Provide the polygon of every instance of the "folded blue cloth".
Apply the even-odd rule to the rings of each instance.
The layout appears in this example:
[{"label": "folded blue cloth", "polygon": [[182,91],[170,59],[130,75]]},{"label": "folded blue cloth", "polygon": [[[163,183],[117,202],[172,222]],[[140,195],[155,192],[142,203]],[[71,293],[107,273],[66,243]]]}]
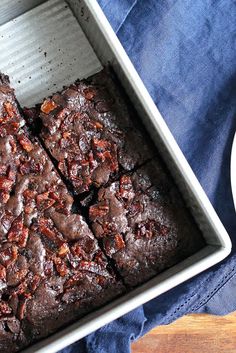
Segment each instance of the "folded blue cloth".
[{"label": "folded blue cloth", "polygon": [[64,350],[63,353],[130,353],[130,342],[138,338],[156,325],[167,324],[188,312],[205,312],[221,315],[236,310],[236,253],[236,217],[231,195],[230,178],[230,158],[232,142],[236,127],[236,55],[235,32],[236,4],[234,0],[197,0],[193,1],[183,0],[99,0],[99,2],[163,116],[214,206],[232,239],[233,245],[232,255],[220,264],[187,282],[151,301],[99,330]]}]

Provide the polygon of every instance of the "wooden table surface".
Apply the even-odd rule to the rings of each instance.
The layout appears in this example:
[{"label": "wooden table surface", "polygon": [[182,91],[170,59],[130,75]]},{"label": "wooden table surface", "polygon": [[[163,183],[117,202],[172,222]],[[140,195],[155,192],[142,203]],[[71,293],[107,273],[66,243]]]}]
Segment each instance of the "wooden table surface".
[{"label": "wooden table surface", "polygon": [[132,344],[132,353],[236,353],[236,313],[222,317],[214,316],[203,314],[198,314],[188,315],[167,326],[158,327],[154,329],[142,338]]}]

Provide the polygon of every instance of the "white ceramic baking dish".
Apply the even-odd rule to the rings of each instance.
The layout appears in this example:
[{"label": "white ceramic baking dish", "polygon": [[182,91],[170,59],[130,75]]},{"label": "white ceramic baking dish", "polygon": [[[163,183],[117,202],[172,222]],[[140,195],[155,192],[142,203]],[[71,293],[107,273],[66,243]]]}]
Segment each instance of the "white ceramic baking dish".
[{"label": "white ceramic baking dish", "polygon": [[99,6],[95,0],[52,0],[46,1],[34,0],[2,0],[0,8],[0,69],[9,75],[21,104],[30,106],[78,78],[86,77],[98,71],[108,63],[112,65],[125,90],[133,103],[180,189],[182,194],[203,234],[207,245],[199,252],[154,278],[138,288],[49,337],[30,347],[25,352],[49,353],[56,352],[77,340],[144,303],[174,287],[224,259],[231,251],[231,241],[226,231],[164,121],[154,103]]}]

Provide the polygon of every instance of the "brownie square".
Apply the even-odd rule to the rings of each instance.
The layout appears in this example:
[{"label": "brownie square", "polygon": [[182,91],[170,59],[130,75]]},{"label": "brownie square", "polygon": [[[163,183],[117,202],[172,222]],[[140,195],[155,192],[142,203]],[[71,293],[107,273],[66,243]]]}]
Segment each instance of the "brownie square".
[{"label": "brownie square", "polygon": [[185,205],[174,183],[166,171],[161,161],[157,157],[132,173],[122,175],[119,179],[108,186],[100,189],[98,193],[98,201],[90,207],[89,214],[93,231],[96,237],[101,240],[106,254],[112,259],[124,281],[127,285],[132,287],[144,282],[158,273],[172,266],[196,252],[203,247],[204,243],[200,232]]},{"label": "brownie square", "polygon": [[31,125],[37,123],[41,127],[40,136],[51,155],[54,159],[58,168],[62,174],[73,186],[75,194],[79,194],[89,190],[93,187],[99,187],[118,175],[122,170],[129,171],[140,165],[154,155],[154,150],[147,142],[147,138],[140,125],[137,115],[130,106],[110,70],[107,68],[99,73],[85,80],[79,81],[65,89],[60,93],[55,94],[50,98],[45,99],[41,105],[32,109],[25,109],[25,113]]}]

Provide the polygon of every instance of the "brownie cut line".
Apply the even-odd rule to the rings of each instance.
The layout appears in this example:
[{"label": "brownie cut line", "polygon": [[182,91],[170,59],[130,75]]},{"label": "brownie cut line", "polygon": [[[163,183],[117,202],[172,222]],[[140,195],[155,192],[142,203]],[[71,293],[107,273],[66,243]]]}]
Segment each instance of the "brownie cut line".
[{"label": "brownie cut line", "polygon": [[51,161],[37,139],[30,134],[20,113],[16,101],[13,89],[9,85],[8,76],[0,75],[0,234],[1,238],[0,247],[0,352],[4,352],[7,348],[11,352],[15,352],[45,336],[107,302],[123,292],[125,288],[117,279],[87,224],[81,215],[72,213],[73,199],[54,168]]}]

